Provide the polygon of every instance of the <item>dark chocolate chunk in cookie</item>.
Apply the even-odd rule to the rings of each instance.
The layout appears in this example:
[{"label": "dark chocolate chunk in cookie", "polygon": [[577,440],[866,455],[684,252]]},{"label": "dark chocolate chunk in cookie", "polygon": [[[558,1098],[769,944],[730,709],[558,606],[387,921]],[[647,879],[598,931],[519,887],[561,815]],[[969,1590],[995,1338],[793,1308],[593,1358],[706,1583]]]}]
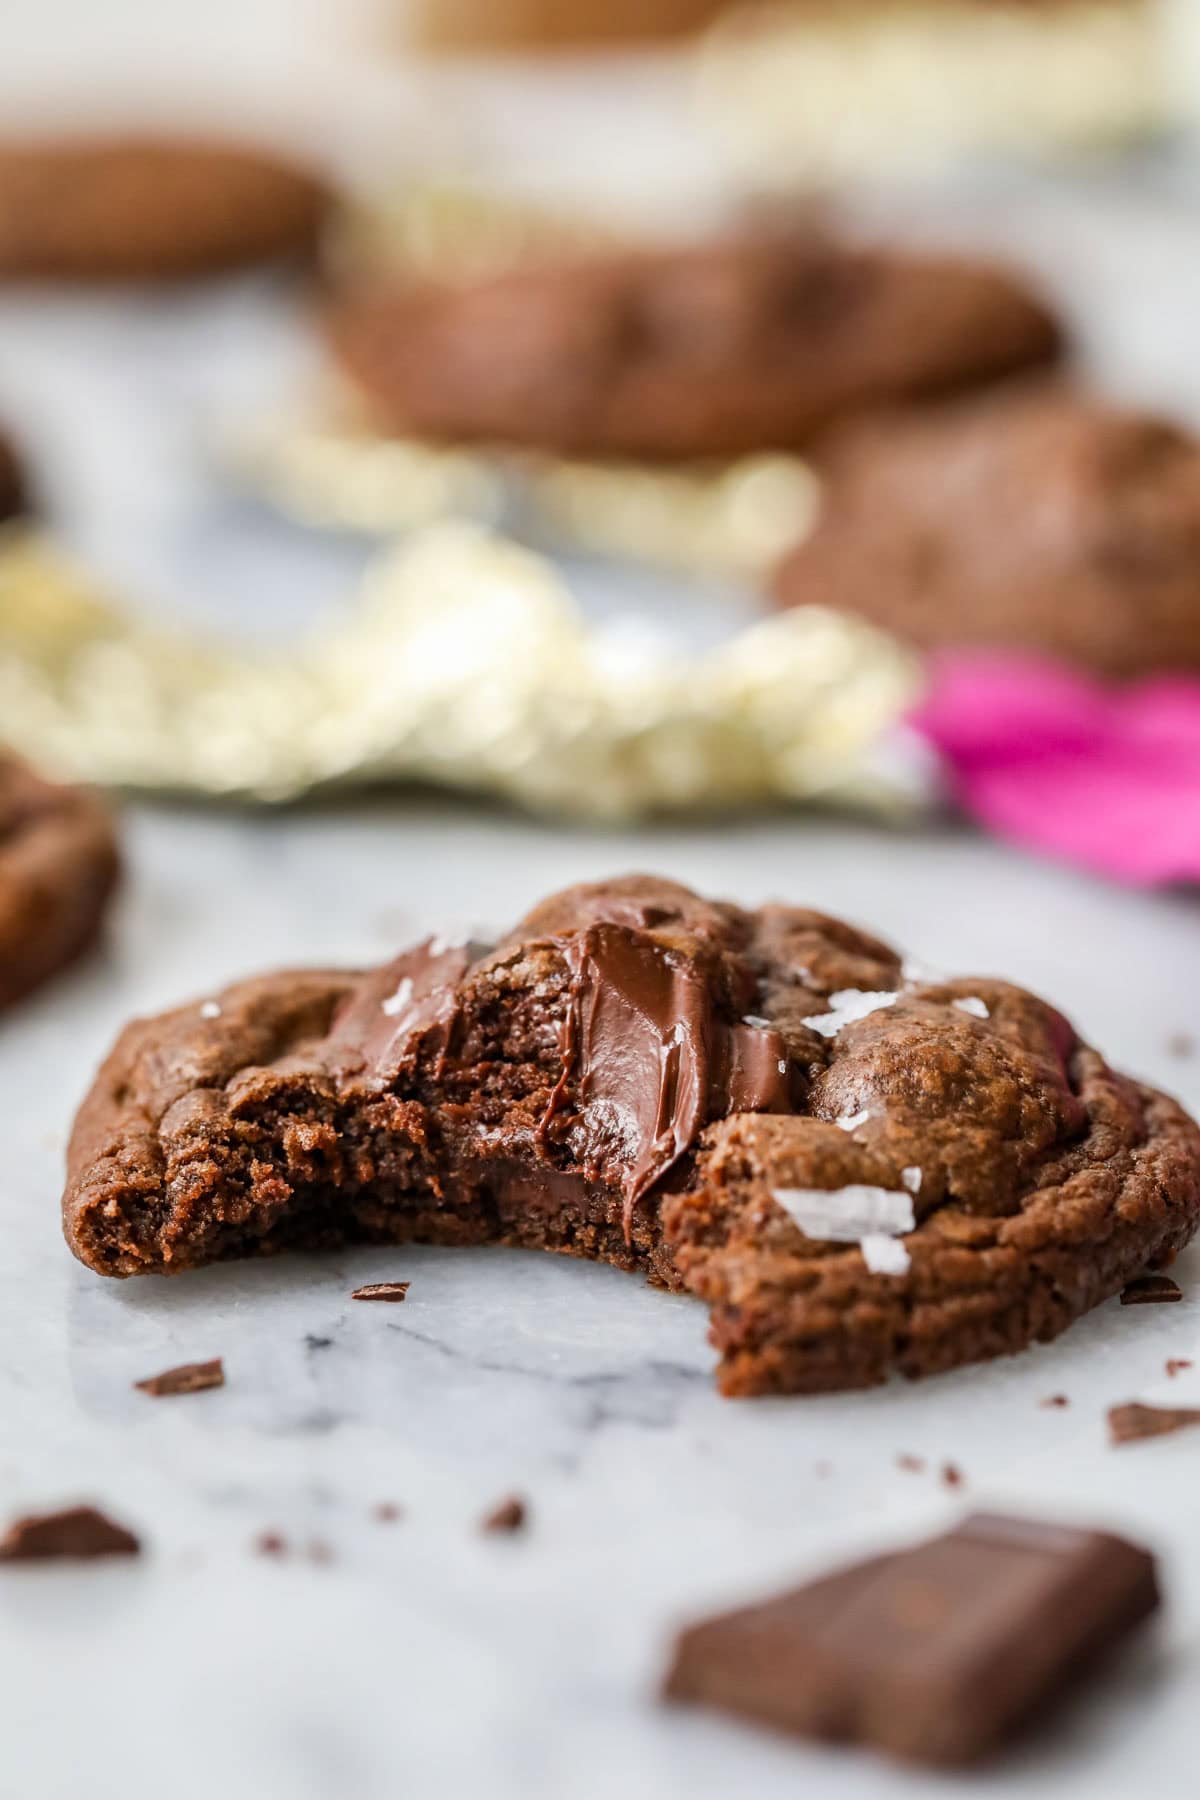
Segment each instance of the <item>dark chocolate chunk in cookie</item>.
[{"label": "dark chocolate chunk in cookie", "polygon": [[83,790],[52,784],[0,749],[0,1007],[21,998],[83,953],[96,937],[117,880],[118,860],[112,821],[97,800]]},{"label": "dark chocolate chunk in cookie", "polygon": [[33,1515],[17,1520],[0,1540],[0,1562],[55,1560],[87,1560],[117,1555],[137,1555],[140,1550],[139,1541],[130,1531],[112,1521],[93,1506],[81,1506],[50,1514]]},{"label": "dark chocolate chunk in cookie", "polygon": [[526,267],[465,285],[413,285],[348,293],[329,306],[324,326],[334,353],[387,429],[439,439],[494,442],[575,454],[671,459],[716,456],[803,445],[831,423],[870,406],[970,387],[1049,360],[1060,348],[1058,325],[1014,276],[986,264],[850,245],[813,231],[803,235],[750,237],[703,247],[585,258],[555,267]]},{"label": "dark chocolate chunk in cookie", "polygon": [[815,529],[784,562],[774,583],[781,604],[828,604],[861,615],[922,648],[976,645],[1037,649],[1113,678],[1200,667],[1200,442],[1180,427],[1079,394],[1053,389],[930,410],[850,428],[827,450],[823,506]]},{"label": "dark chocolate chunk in cookie", "polygon": [[106,1275],[166,1272],[251,1253],[359,1242],[500,1243],[600,1258],[708,1302],[722,1390],[733,1395],[837,1389],[932,1373],[1046,1340],[1190,1239],[1200,1221],[1200,1131],[1173,1101],[1113,1071],[1048,1004],[993,978],[913,983],[889,947],[823,914],[779,904],[748,911],[646,876],[572,889],[543,904],[493,950],[433,940],[366,974],[278,973],[227,989],[216,1011],[197,1003],[126,1029],[75,1123],[65,1204],[66,1236],[79,1258]]},{"label": "dark chocolate chunk in cookie", "polygon": [[997,1750],[1101,1653],[1110,1649],[1159,1604],[1154,1563],[1149,1553],[1113,1536],[1024,1519],[979,1515],[941,1538],[860,1564],[772,1600],[692,1626],[679,1640],[664,1692],[671,1701],[703,1704],[799,1735],[864,1744],[901,1758],[936,1765],[969,1763]]},{"label": "dark chocolate chunk in cookie", "polygon": [[0,144],[0,277],[72,281],[159,281],[201,275],[277,258],[311,252],[330,204],[328,190],[314,175],[264,150],[232,144],[151,135],[15,141]]}]

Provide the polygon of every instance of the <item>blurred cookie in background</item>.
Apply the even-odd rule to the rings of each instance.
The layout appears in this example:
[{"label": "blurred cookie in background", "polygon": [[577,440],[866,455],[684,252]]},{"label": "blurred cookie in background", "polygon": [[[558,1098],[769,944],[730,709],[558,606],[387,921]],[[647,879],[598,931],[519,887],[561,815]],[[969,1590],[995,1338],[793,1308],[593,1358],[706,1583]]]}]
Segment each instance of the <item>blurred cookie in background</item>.
[{"label": "blurred cookie in background", "polygon": [[1050,386],[1043,389],[867,422],[837,435],[824,462],[824,495],[815,528],[779,567],[773,585],[781,605],[820,603],[858,614],[919,648],[976,645],[1032,647],[1113,678],[1200,667],[1200,442],[1185,430],[1154,415],[1119,408],[1105,400]]},{"label": "blurred cookie in background", "polygon": [[97,937],[118,876],[118,854],[112,821],[100,802],[84,789],[53,784],[0,748],[0,1008],[25,996],[82,954]]},{"label": "blurred cookie in background", "polygon": [[859,246],[807,228],[803,233],[749,236],[700,247],[620,251],[509,270],[475,282],[402,282],[346,291],[326,308],[323,326],[334,353],[383,430],[442,441],[492,443],[573,455],[664,460],[721,457],[806,445],[818,431],[868,406],[941,394],[992,381],[1055,359],[1063,344],[1057,320],[1017,276],[986,262]]},{"label": "blurred cookie in background", "polygon": [[31,510],[30,494],[25,471],[20,456],[10,440],[0,430],[0,525],[26,514]]},{"label": "blurred cookie in background", "polygon": [[220,272],[279,258],[312,254],[331,203],[330,191],[314,173],[264,150],[235,144],[132,134],[0,141],[0,278],[75,281],[166,281]]}]

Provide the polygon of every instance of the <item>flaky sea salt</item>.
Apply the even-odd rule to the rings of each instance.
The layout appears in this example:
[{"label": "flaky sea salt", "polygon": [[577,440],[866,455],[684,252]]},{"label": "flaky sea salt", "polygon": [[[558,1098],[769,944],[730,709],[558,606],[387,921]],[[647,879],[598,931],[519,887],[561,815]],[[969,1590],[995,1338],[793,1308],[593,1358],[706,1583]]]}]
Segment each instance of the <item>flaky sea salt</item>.
[{"label": "flaky sea salt", "polygon": [[943,972],[917,958],[905,957],[901,964],[901,976],[905,985],[939,985],[946,979]]},{"label": "flaky sea salt", "polygon": [[760,1029],[770,1029],[770,1021],[766,1018],[758,1015],[748,1014],[743,1016],[741,1023],[747,1026]]},{"label": "flaky sea salt", "polygon": [[855,1131],[867,1122],[871,1115],[869,1109],[864,1109],[855,1114],[839,1116],[835,1121],[836,1125],[844,1131],[851,1132]]},{"label": "flaky sea salt", "polygon": [[453,949],[462,948],[469,940],[469,934],[464,932],[453,936],[438,934],[434,935],[428,942],[428,948],[430,955],[435,957],[440,956]]},{"label": "flaky sea salt", "polygon": [[832,1037],[846,1026],[868,1016],[875,1011],[894,1005],[898,997],[897,992],[875,992],[853,989],[835,991],[829,998],[829,1011],[806,1018],[801,1022],[824,1037]]},{"label": "flaky sea salt", "polygon": [[406,976],[400,982],[394,993],[382,1001],[381,1009],[386,1016],[395,1017],[403,1013],[411,1006],[414,989],[412,979]]},{"label": "flaky sea salt", "polygon": [[911,1257],[904,1243],[897,1238],[888,1235],[871,1233],[864,1236],[860,1242],[860,1248],[868,1270],[874,1274],[901,1276],[907,1273],[911,1266]]},{"label": "flaky sea salt", "polygon": [[836,1190],[789,1188],[771,1189],[772,1197],[809,1238],[816,1240],[855,1242],[872,1235],[894,1236],[915,1229],[915,1219],[912,1197],[908,1191],[890,1190],[863,1184],[852,1184]]},{"label": "flaky sea salt", "polygon": [[222,1009],[219,1003],[213,1000],[208,1000],[200,1005],[200,1016],[208,1021],[221,1017]]},{"label": "flaky sea salt", "polygon": [[978,996],[969,996],[955,999],[952,1005],[957,1009],[977,1018],[985,1020],[990,1017],[990,1010],[984,1001]]},{"label": "flaky sea salt", "polygon": [[918,1166],[907,1166],[901,1170],[901,1181],[904,1188],[914,1196],[920,1193],[923,1179],[922,1169]]}]

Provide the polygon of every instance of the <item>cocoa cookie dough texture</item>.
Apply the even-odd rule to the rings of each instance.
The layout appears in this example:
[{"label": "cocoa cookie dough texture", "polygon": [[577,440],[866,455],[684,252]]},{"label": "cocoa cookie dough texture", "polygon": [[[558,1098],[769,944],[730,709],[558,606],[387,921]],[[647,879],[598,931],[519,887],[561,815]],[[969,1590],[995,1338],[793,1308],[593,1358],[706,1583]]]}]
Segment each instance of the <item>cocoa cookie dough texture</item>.
[{"label": "cocoa cookie dough texture", "polygon": [[647,876],[566,890],[546,901],[495,947],[433,940],[368,973],[271,974],[126,1030],[103,1069],[74,1129],[64,1218],[70,1247],[94,1270],[109,1275],[178,1271],[228,1257],[356,1241],[509,1244],[599,1258],[706,1301],[726,1394],[798,1393],[871,1385],[894,1373],[923,1376],[1051,1338],[1146,1266],[1183,1246],[1200,1223],[1200,1132],[1172,1100],[1114,1072],[1054,1009],[996,979],[930,979],[867,934],[803,908],[775,904],[749,912]]}]

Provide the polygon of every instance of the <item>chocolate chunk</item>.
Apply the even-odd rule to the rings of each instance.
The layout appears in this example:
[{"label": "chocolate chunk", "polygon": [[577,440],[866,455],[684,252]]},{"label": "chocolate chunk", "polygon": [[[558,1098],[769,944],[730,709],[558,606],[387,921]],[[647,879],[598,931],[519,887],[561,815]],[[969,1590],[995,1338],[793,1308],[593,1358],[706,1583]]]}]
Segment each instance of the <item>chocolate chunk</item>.
[{"label": "chocolate chunk", "polygon": [[1056,1394],[1047,1397],[1040,1403],[1043,1408],[1050,1409],[1060,1409],[1067,1408],[1070,1403],[1068,1397],[1062,1394]]},{"label": "chocolate chunk", "polygon": [[280,1533],[271,1531],[262,1533],[255,1541],[254,1547],[257,1554],[274,1557],[282,1557],[288,1553],[288,1545],[286,1540]]},{"label": "chocolate chunk", "polygon": [[1107,1415],[1111,1442],[1116,1446],[1173,1433],[1200,1424],[1200,1409],[1180,1408],[1159,1408],[1140,1403],[1127,1403],[1110,1409]]},{"label": "chocolate chunk", "polygon": [[406,1282],[382,1282],[365,1285],[353,1291],[351,1298],[357,1301],[372,1301],[397,1303],[405,1300],[411,1284]]},{"label": "chocolate chunk", "polygon": [[1124,1305],[1166,1303],[1182,1300],[1182,1291],[1172,1279],[1164,1275],[1149,1273],[1136,1278],[1126,1285],[1120,1296],[1120,1303]]},{"label": "chocolate chunk", "polygon": [[963,1485],[964,1477],[958,1466],[951,1462],[947,1462],[943,1467],[941,1473],[942,1484],[949,1488],[957,1488]]},{"label": "chocolate chunk", "polygon": [[137,1555],[140,1551],[139,1541],[130,1531],[112,1521],[94,1507],[81,1506],[49,1514],[28,1516],[15,1521],[0,1542],[0,1561],[52,1560],[57,1559],[80,1560],[119,1555]]},{"label": "chocolate chunk", "polygon": [[1167,1359],[1165,1367],[1167,1376],[1173,1378],[1181,1371],[1192,1368],[1193,1364],[1192,1359],[1180,1358]]},{"label": "chocolate chunk", "polygon": [[225,1381],[222,1359],[217,1358],[210,1361],[180,1365],[133,1384],[137,1389],[155,1397],[159,1397],[193,1393],[223,1386]]},{"label": "chocolate chunk", "polygon": [[861,1743],[894,1755],[935,1765],[968,1763],[996,1750],[1076,1675],[1082,1664],[1115,1643],[1159,1604],[1154,1564],[1150,1554],[1116,1537],[1032,1520],[977,1515],[947,1534],[893,1555],[880,1556],[763,1603],[699,1623],[681,1634],[664,1691],[668,1700],[703,1704],[804,1736]]},{"label": "chocolate chunk", "polygon": [[517,1496],[512,1496],[504,1501],[481,1521],[481,1530],[490,1533],[511,1534],[521,1531],[527,1523],[527,1508],[525,1502]]}]

